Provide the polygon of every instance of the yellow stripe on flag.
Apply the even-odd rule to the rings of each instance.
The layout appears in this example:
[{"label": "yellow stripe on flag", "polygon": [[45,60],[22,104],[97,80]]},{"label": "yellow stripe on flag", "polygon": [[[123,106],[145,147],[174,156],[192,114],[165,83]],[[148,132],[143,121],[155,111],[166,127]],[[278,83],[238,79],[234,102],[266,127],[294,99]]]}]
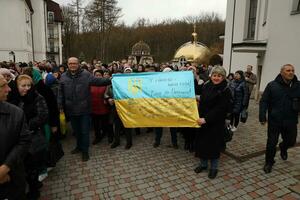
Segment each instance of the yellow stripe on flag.
[{"label": "yellow stripe on flag", "polygon": [[196,121],[199,117],[198,113],[196,100],[193,98],[140,98],[136,99],[127,99],[115,100],[116,107],[119,115],[123,123],[126,128],[143,127],[199,127]]}]

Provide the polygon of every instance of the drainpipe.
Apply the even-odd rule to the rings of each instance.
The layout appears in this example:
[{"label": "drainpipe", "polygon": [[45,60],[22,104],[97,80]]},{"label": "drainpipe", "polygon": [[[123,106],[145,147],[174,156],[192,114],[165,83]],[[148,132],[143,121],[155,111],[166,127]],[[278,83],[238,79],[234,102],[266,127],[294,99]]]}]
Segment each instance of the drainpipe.
[{"label": "drainpipe", "polygon": [[30,14],[31,28],[32,42],[32,58],[34,62],[35,60],[35,56],[34,49],[35,51],[34,46],[34,38],[33,23],[33,18],[32,17],[33,13]]},{"label": "drainpipe", "polygon": [[234,35],[234,31],[235,19],[235,12],[236,8],[235,10],[236,4],[236,0],[234,0],[233,9],[233,19],[232,28],[231,43],[230,56],[229,69],[229,73],[231,73],[232,56],[233,50],[232,52],[232,47]]}]

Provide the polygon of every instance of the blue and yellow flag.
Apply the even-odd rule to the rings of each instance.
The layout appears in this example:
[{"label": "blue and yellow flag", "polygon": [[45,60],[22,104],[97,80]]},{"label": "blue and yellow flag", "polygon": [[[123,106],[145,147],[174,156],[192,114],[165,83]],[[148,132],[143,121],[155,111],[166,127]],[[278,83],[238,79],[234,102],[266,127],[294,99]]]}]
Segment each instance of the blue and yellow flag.
[{"label": "blue and yellow flag", "polygon": [[199,118],[197,106],[194,89],[194,80],[192,72],[188,71],[184,72],[153,72],[143,73],[121,74],[114,74],[112,79],[113,91],[117,112],[125,127],[129,128],[140,127],[199,127],[196,121]]}]

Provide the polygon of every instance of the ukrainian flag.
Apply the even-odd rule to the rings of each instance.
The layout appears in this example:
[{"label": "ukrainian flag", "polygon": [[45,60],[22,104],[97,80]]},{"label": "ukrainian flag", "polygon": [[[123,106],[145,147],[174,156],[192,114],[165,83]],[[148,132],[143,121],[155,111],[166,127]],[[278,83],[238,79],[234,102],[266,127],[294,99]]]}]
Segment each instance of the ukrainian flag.
[{"label": "ukrainian flag", "polygon": [[199,118],[197,106],[194,89],[194,79],[192,71],[186,71],[184,72],[152,72],[142,73],[120,74],[114,74],[112,81],[115,103],[118,114],[126,128],[143,127],[199,127],[196,121]]}]

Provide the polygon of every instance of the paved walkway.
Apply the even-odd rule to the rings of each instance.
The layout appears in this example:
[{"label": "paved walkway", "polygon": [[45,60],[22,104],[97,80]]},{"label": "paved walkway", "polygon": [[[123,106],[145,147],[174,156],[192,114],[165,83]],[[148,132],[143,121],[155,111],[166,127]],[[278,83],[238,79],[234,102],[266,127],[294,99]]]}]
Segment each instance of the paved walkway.
[{"label": "paved walkway", "polygon": [[221,157],[220,170],[216,179],[210,180],[205,173],[196,174],[192,171],[198,163],[198,159],[188,152],[183,150],[183,140],[179,137],[180,149],[175,149],[167,147],[170,143],[170,136],[166,128],[161,147],[153,148],[154,133],[143,133],[134,137],[133,146],[129,151],[124,149],[125,143],[124,139],[121,146],[115,149],[110,149],[105,139],[100,145],[92,146],[91,151],[91,160],[82,164],[80,155],[70,155],[70,150],[74,147],[75,141],[71,136],[63,141],[66,154],[54,170],[50,172],[49,176],[44,182],[41,199],[45,200],[68,199],[91,199],[95,200],[118,199],[191,199],[281,199],[287,200],[300,199],[297,187],[300,170],[300,146],[289,150],[289,161],[283,161],[276,155],[277,161],[271,174],[264,174],[262,170],[264,159],[262,152],[265,148],[266,134],[265,128],[257,124],[257,105],[252,101],[248,123],[244,125],[242,123],[228,147],[227,153]]}]

